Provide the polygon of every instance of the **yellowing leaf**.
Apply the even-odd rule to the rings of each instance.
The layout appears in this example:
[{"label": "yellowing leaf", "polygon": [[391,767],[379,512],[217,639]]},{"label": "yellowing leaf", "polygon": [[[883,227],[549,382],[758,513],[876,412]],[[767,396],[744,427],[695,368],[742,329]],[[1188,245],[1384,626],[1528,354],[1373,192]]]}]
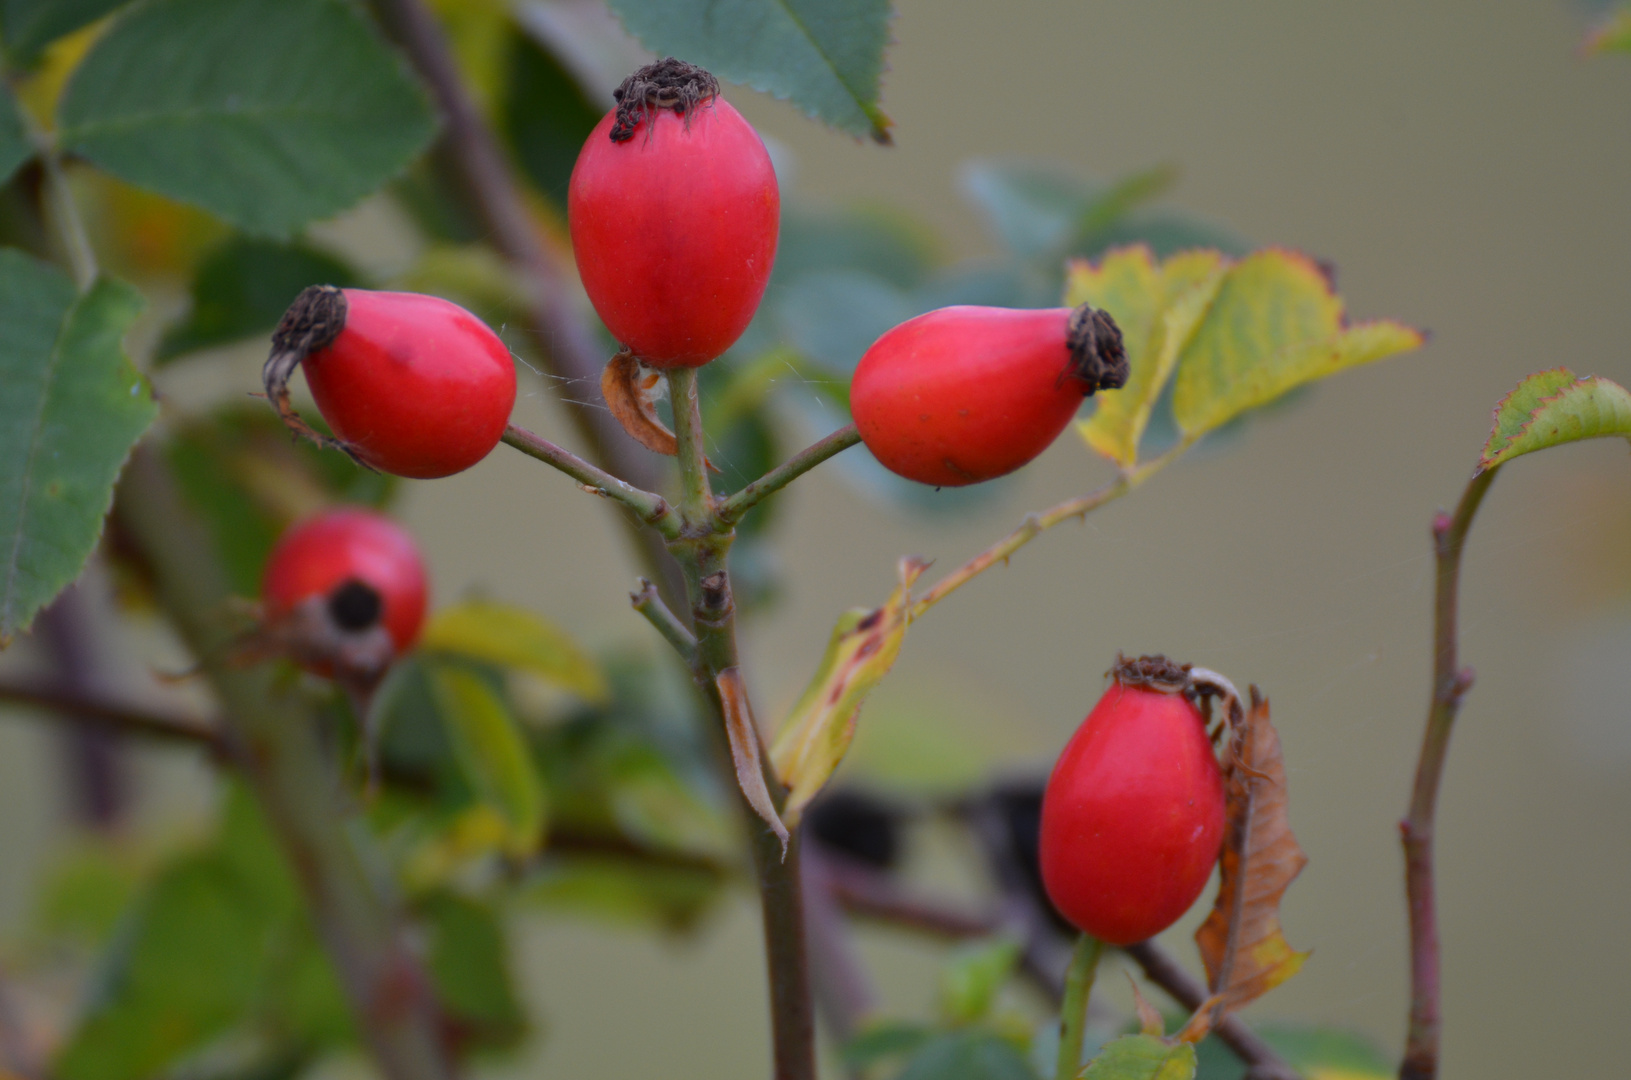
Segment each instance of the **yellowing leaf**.
[{"label": "yellowing leaf", "polygon": [[456,655],[498,666],[513,668],[535,674],[594,703],[604,702],[610,694],[607,683],[597,664],[561,628],[522,608],[484,600],[473,600],[439,611],[431,620],[422,638],[422,647],[428,651]]},{"label": "yellowing leaf", "polygon": [[536,851],[542,836],[546,813],[544,791],[523,736],[505,704],[482,674],[454,663],[427,664],[432,692],[465,776],[479,798],[501,817],[508,829],[504,849],[513,856],[522,857]]},{"label": "yellowing leaf", "polygon": [[1555,369],[1530,375],[1500,402],[1494,413],[1494,428],[1480,458],[1479,471],[1486,470],[1523,454],[1560,444],[1592,438],[1617,436],[1631,439],[1631,392],[1611,381],[1597,376],[1578,377],[1566,369]]},{"label": "yellowing leaf", "polygon": [[1226,768],[1228,827],[1221,863],[1221,882],[1214,909],[1195,935],[1207,970],[1210,988],[1224,1010],[1238,1009],[1294,975],[1310,953],[1293,951],[1283,935],[1278,910],[1286,889],[1308,860],[1290,831],[1286,775],[1279,739],[1269,719],[1268,703],[1252,687],[1251,709],[1232,731]]},{"label": "yellowing leaf", "polygon": [[1130,369],[1129,381],[1119,392],[1100,395],[1095,413],[1087,420],[1078,422],[1078,431],[1091,448],[1127,469],[1136,463],[1138,446],[1153,406],[1168,381],[1181,351],[1214,297],[1224,274],[1225,258],[1216,251],[1192,251],[1176,254],[1157,267],[1149,248],[1141,245],[1111,251],[1097,264],[1079,261],[1070,265],[1064,302],[1071,307],[1085,302],[1109,312],[1122,331]]},{"label": "yellowing leaf", "polygon": [[1105,1044],[1100,1052],[1078,1075],[1080,1080],[1193,1080],[1197,1067],[1195,1048],[1187,1043],[1173,1043],[1149,1034],[1138,1034],[1116,1038]]},{"label": "yellowing leaf", "polygon": [[1269,249],[1253,253],[1228,267],[1207,312],[1180,353],[1173,398],[1174,419],[1187,438],[1194,438],[1224,424],[1246,410],[1262,406],[1297,386],[1419,346],[1424,340],[1420,332],[1389,320],[1347,326],[1342,303],[1321,268],[1305,256],[1288,250]]},{"label": "yellowing leaf", "polygon": [[895,662],[909,621],[911,586],[928,566],[922,560],[902,559],[898,569],[900,583],[882,607],[872,610],[854,609],[841,616],[816,673],[789,714],[770,754],[777,776],[790,789],[782,814],[790,826],[796,824],[802,811],[829,779],[853,740],[858,713],[865,695],[878,684]]}]

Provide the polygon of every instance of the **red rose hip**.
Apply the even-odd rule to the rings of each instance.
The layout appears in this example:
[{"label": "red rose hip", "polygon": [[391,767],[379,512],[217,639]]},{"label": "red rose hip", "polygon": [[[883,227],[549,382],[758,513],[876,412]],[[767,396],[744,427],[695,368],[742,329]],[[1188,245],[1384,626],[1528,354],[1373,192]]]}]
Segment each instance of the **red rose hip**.
[{"label": "red rose hip", "polygon": [[701,69],[670,58],[637,71],[617,90],[618,107],[602,119],[583,147],[572,174],[568,196],[568,217],[575,257],[587,295],[612,336],[648,365],[659,368],[701,366],[723,353],[741,336],[758,308],[774,262],[779,224],[779,191],[770,159],[756,131],[718,93],[718,81]]},{"label": "red rose hip", "polygon": [[862,440],[881,464],[902,477],[937,486],[961,486],[992,479],[1020,468],[1047,448],[1075,415],[1085,395],[1125,385],[1127,364],[1119,329],[1106,313],[1086,307],[1027,310],[969,306],[944,307],[909,320],[884,333],[864,354],[851,381],[851,410]]},{"label": "red rose hip", "polygon": [[428,589],[423,559],[412,536],[392,519],[360,508],[342,508],[321,513],[294,526],[280,538],[270,555],[261,580],[265,621],[296,662],[317,673],[375,676],[417,641],[425,617]]},{"label": "red rose hip", "polygon": [[480,319],[456,304],[430,295],[313,286],[296,299],[273,338],[273,349],[263,373],[268,395],[291,428],[319,439],[288,407],[286,383],[295,366],[302,366],[320,412],[333,430],[337,444],[365,465],[400,476],[424,479],[447,476],[470,467],[491,452],[505,431],[516,394],[516,376],[508,348]]},{"label": "red rose hip", "polygon": [[[1141,677],[1140,670],[1165,660],[1148,657],[1117,668],[1113,682],[1067,745],[1052,771],[1043,799],[1039,851],[1043,883],[1056,909],[1076,927],[1110,944],[1125,945],[1148,939],[1177,921],[1201,894],[1220,855],[1226,821],[1224,782],[1200,712],[1187,697]],[[1166,665],[1180,679],[1183,669]]]}]

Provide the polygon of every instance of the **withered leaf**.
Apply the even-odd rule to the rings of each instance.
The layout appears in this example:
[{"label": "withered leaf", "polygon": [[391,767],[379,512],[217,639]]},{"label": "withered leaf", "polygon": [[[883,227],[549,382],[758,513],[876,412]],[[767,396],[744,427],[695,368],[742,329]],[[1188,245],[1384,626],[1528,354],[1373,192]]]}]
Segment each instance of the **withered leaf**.
[{"label": "withered leaf", "polygon": [[721,671],[716,678],[729,745],[738,784],[746,801],[780,839],[784,857],[789,841],[789,832],[778,814],[764,777],[758,730],[752,716],[744,682],[738,667],[730,667]]},{"label": "withered leaf", "polygon": [[1223,1010],[1239,1009],[1298,972],[1309,953],[1294,951],[1283,935],[1278,910],[1286,889],[1308,861],[1289,825],[1287,783],[1280,741],[1269,719],[1269,705],[1253,686],[1249,713],[1233,728],[1226,766],[1228,827],[1221,862],[1221,883],[1214,909],[1195,935],[1217,1004]]},{"label": "withered leaf", "polygon": [[[628,434],[643,446],[656,453],[672,457],[678,454],[677,437],[659,419],[655,406],[665,391],[662,373],[641,363],[636,355],[625,349],[614,356],[603,371],[601,387],[603,396],[610,412]],[[718,472],[711,462],[706,462],[709,471]]]}]

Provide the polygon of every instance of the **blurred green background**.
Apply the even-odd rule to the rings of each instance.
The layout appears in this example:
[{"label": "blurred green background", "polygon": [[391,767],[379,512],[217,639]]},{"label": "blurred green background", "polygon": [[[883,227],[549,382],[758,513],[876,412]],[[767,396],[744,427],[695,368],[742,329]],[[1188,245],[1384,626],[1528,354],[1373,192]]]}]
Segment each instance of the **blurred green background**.
[{"label": "blurred green background", "polygon": [[[1398,1047],[1407,999],[1405,929],[1398,834],[1428,696],[1432,512],[1456,499],[1487,433],[1491,406],[1527,372],[1562,365],[1631,383],[1631,58],[1579,58],[1583,12],[1561,1],[1334,4],[901,0],[883,104],[896,123],[894,149],[849,141],[742,87],[726,94],[777,147],[784,190],[809,207],[889,204],[922,219],[949,261],[998,251],[964,189],[970,160],[1017,155],[1083,178],[1112,178],[1167,162],[1182,171],[1167,200],[1263,245],[1292,245],[1332,262],[1354,317],[1391,316],[1433,331],[1425,350],[1345,375],[1165,473],[1129,499],[1041,539],[915,626],[896,669],[865,708],[855,754],[839,775],[946,791],[990,773],[1044,767],[1098,695],[1115,651],[1168,653],[1265,688],[1286,746],[1295,828],[1312,861],[1285,903],[1288,938],[1315,953],[1300,976],[1246,1014],[1345,1024]],[[1462,654],[1479,672],[1454,739],[1438,820],[1447,1078],[1613,1074],[1624,1056],[1613,1033],[1628,1004],[1631,781],[1631,464],[1620,441],[1567,447],[1503,470],[1472,537],[1464,581]],[[762,1075],[768,1046],[756,905],[740,893],[683,942],[581,921],[522,919],[518,963],[541,1036],[483,1076]],[[938,515],[905,514],[820,471],[786,495],[778,535],[783,601],[746,623],[744,647],[762,717],[777,717],[803,686],[839,610],[886,596],[897,556],[912,552],[954,566],[1037,508],[1102,484],[1109,471],[1071,435],[987,499]],[[469,473],[434,483],[405,482],[400,510],[428,549],[443,602],[475,590],[512,599],[576,629],[592,647],[658,647],[624,602],[634,574],[610,515],[559,477],[503,449]],[[23,926],[41,870],[70,838],[55,736],[43,724],[0,724],[0,937]],[[184,836],[212,802],[206,771],[176,751],[140,749],[135,834]],[[931,1008],[937,949],[865,929],[860,936],[892,1011],[913,1016]],[[388,208],[375,202],[318,231],[376,272],[399,272],[413,259]],[[160,371],[158,388],[179,402],[255,387],[261,349],[248,346],[222,362]],[[555,387],[524,374],[518,422],[570,443]],[[925,835],[917,873],[958,888],[949,839]],[[136,648],[107,662],[137,682],[156,654]],[[1165,936],[1188,961],[1195,915]],[[5,656],[7,668],[31,663],[26,641]]]}]

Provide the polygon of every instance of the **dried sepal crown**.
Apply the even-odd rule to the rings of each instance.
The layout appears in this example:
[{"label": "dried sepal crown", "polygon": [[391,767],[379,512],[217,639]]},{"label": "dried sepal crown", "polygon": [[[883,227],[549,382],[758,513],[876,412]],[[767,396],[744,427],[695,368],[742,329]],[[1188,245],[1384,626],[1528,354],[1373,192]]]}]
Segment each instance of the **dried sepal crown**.
[{"label": "dried sepal crown", "polygon": [[608,136],[614,142],[624,142],[632,139],[641,120],[659,110],[668,109],[683,117],[719,93],[719,83],[713,75],[702,68],[669,56],[637,70],[612,92],[617,105],[615,122]]}]

